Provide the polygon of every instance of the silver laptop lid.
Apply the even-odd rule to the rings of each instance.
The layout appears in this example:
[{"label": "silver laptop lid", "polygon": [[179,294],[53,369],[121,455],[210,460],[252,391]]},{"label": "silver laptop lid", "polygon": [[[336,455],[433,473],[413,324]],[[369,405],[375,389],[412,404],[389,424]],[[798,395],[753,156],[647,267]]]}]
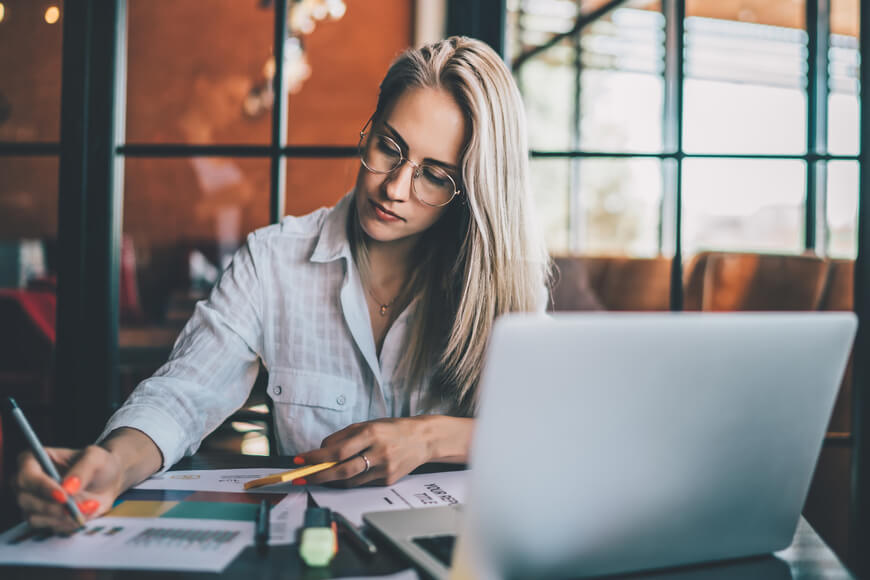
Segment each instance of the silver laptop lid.
[{"label": "silver laptop lid", "polygon": [[472,478],[467,522],[487,564],[511,575],[591,575],[652,568],[765,553],[786,547],[792,539],[855,333],[856,319],[852,313],[726,314],[607,314],[503,317],[495,324],[481,385],[482,398],[471,458]]}]

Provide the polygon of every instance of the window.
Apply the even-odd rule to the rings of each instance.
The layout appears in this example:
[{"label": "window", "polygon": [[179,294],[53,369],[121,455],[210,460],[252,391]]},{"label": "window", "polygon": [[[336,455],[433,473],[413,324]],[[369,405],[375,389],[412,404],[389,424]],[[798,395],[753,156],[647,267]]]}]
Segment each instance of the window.
[{"label": "window", "polygon": [[[273,154],[281,139],[273,133],[275,59],[273,50],[275,6],[270,0],[181,0],[170,2],[127,0],[127,41],[126,142],[120,150],[125,157],[124,240],[132,249],[142,308],[121,312],[124,324],[170,324],[188,319],[193,302],[243,242],[247,233],[281,217],[270,214],[270,206],[298,215],[334,203],[354,185],[358,132],[374,109],[378,85],[394,56],[411,43],[411,12],[407,2],[344,3],[345,11],[318,13],[309,12],[316,3],[288,2],[289,36],[284,45],[284,85],[287,95],[286,144],[274,160],[284,165],[284,172],[273,173]],[[373,42],[372,29],[381,30]],[[328,5],[334,11],[341,2]]]},{"label": "window", "polygon": [[[607,11],[607,2],[509,1],[509,52],[527,106],[538,208],[553,251],[635,256],[666,255],[678,248],[683,259],[701,250],[717,250],[856,255],[858,109],[858,0],[832,0],[829,13],[814,17],[804,1],[785,0],[727,3],[714,0],[686,0],[683,21],[665,15],[676,14],[681,2],[626,1]],[[828,69],[816,72],[809,52],[817,47]],[[824,98],[812,107],[808,92],[818,87]],[[818,25],[830,21],[830,31]]]}]

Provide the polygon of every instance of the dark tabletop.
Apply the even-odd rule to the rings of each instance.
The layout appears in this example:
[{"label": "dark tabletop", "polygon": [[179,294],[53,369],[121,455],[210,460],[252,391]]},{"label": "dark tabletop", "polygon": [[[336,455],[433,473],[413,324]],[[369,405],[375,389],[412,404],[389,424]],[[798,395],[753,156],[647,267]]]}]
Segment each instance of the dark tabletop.
[{"label": "dark tabletop", "polygon": [[[792,545],[786,550],[770,556],[732,561],[727,563],[687,567],[671,570],[620,577],[685,580],[751,579],[849,579],[853,577],[805,520],[801,519]],[[270,547],[266,555],[259,555],[253,547],[245,549],[219,576],[223,578],[254,580],[297,578],[307,580],[352,576],[367,576],[391,574],[408,568],[409,564],[386,546],[379,543],[380,551],[371,559],[362,555],[339,533],[339,551],[327,569],[308,569],[300,559],[295,545]],[[4,580],[25,580],[48,578],[55,580],[174,579],[214,578],[219,575],[207,573],[119,570],[101,570],[0,566],[0,577]],[[264,457],[224,455],[186,457],[172,468],[180,470],[261,467],[294,468],[290,457]],[[417,471],[426,472],[456,469],[456,465],[430,464]]]}]

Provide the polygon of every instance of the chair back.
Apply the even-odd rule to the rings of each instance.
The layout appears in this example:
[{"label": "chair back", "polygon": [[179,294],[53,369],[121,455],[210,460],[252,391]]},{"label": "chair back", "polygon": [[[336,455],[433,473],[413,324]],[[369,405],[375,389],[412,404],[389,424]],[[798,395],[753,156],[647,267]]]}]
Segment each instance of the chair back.
[{"label": "chair back", "polygon": [[817,310],[821,303],[827,280],[829,264],[826,260],[814,255],[779,255],[747,253],[705,252],[694,257],[687,269],[684,306],[686,310],[719,311],[800,311]]},{"label": "chair back", "polygon": [[556,269],[551,295],[552,310],[559,311],[591,310],[634,311],[667,311],[670,304],[670,278],[671,260],[667,258],[642,258],[571,255],[563,255],[552,258]]}]

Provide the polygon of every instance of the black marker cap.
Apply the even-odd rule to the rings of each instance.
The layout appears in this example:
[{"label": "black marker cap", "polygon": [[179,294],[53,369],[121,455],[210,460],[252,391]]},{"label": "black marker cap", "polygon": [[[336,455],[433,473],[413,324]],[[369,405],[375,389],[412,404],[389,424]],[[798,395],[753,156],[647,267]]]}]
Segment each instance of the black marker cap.
[{"label": "black marker cap", "polygon": [[332,523],[332,516],[330,508],[310,507],[306,509],[304,521],[304,527],[331,527]]}]

